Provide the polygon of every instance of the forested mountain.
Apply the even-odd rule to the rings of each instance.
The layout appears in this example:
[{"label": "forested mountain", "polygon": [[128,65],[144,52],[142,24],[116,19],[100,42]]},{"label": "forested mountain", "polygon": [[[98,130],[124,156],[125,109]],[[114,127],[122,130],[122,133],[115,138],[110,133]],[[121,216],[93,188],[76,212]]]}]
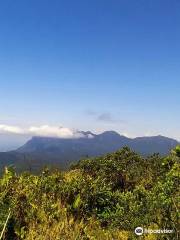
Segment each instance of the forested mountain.
[{"label": "forested mountain", "polygon": [[161,136],[145,137],[140,137],[132,139],[121,135],[113,131],[107,131],[103,133],[96,135],[90,132],[82,132],[84,137],[72,139],[53,138],[41,137],[34,137],[23,146],[17,150],[18,152],[29,153],[35,153],[44,152],[48,153],[64,155],[65,158],[69,157],[71,160],[71,154],[75,159],[81,157],[88,155],[93,156],[103,154],[114,151],[124,146],[127,146],[141,154],[151,154],[157,152],[163,155],[168,154],[170,150],[178,144],[176,140]]},{"label": "forested mountain", "polygon": [[89,157],[99,156],[108,153],[113,152],[125,146],[127,146],[131,149],[139,153],[144,156],[149,155],[155,153],[159,153],[162,155],[167,155],[171,149],[178,145],[178,143],[176,140],[161,136],[147,137],[141,137],[132,139],[121,135],[113,131],[108,131],[101,134],[94,134],[90,132],[86,132],[80,131],[82,137],[78,138],[70,139],[55,138],[45,137],[34,137],[30,140],[24,145],[15,151],[4,153],[0,153],[0,165],[1,169],[6,165],[10,163],[15,165],[18,170],[30,170],[34,172],[39,171],[44,166],[59,167],[62,169],[67,169],[72,163],[76,162],[81,159]]}]

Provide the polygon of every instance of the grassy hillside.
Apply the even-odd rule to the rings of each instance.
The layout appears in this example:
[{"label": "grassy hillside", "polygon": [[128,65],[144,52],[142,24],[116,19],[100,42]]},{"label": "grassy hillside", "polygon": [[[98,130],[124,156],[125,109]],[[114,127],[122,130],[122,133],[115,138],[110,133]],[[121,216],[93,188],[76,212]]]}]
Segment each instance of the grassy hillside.
[{"label": "grassy hillside", "polygon": [[[11,168],[6,168],[3,176],[0,181],[0,231],[4,233],[2,239],[52,240],[76,240],[80,239],[89,240],[134,239],[178,239],[178,201],[179,173],[180,147],[177,147],[168,157],[161,157],[157,154],[145,159],[126,148],[112,154],[108,154],[102,157],[82,160],[75,165],[67,172],[56,171],[50,172],[47,168],[38,176],[28,173],[24,173],[18,176]],[[138,226],[151,229],[172,229],[174,233],[168,234],[156,234],[145,235],[138,237],[134,234],[134,229]],[[7,225],[5,224],[8,217]]]}]

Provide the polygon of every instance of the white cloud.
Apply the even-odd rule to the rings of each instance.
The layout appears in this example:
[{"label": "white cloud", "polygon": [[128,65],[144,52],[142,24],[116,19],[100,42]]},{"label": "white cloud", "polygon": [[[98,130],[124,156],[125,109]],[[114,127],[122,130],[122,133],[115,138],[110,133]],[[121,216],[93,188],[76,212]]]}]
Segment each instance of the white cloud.
[{"label": "white cloud", "polygon": [[31,126],[27,128],[22,128],[18,126],[14,126],[6,125],[2,124],[4,125],[0,125],[0,133],[5,133],[30,135],[31,136],[40,136],[49,137],[68,138],[77,138],[84,137],[84,135],[76,130],[72,130],[68,128],[56,126],[43,125],[41,126]]},{"label": "white cloud", "polygon": [[1,124],[0,127],[0,133],[5,133],[5,132],[9,133],[20,134],[24,134],[24,130],[21,128],[17,126],[13,126]]},{"label": "white cloud", "polygon": [[34,126],[29,128],[28,132],[33,135],[40,136],[58,137],[61,138],[74,138],[75,134],[76,133],[71,130],[72,129],[61,127],[56,126],[42,125],[44,126],[36,127]]},{"label": "white cloud", "polygon": [[122,135],[128,138],[130,138],[130,135],[128,133],[124,132],[123,134],[122,132]]},{"label": "white cloud", "polygon": [[91,134],[89,134],[86,136],[90,139],[94,138],[95,137]]}]

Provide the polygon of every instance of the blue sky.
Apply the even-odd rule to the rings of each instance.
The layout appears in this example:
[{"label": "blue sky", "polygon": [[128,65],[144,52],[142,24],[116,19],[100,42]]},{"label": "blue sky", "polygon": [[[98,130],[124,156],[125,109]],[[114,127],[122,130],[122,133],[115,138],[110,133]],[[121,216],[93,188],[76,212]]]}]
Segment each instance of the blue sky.
[{"label": "blue sky", "polygon": [[179,109],[180,101],[180,1],[174,0],[153,0],[149,1],[141,0],[62,0],[19,0],[13,1],[8,0],[0,2],[0,125],[25,127],[46,125],[55,126],[62,126],[99,132],[106,130],[114,130],[132,137],[136,136],[160,134],[180,139],[180,113]]}]

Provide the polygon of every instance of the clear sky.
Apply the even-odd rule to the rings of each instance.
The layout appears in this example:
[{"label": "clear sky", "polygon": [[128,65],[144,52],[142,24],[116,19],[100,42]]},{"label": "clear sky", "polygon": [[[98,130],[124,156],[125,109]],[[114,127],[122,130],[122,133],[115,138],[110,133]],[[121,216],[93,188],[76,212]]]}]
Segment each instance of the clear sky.
[{"label": "clear sky", "polygon": [[19,126],[19,127],[48,125],[53,126],[62,126],[100,132],[106,130],[114,130],[132,137],[136,136],[160,134],[180,139],[180,20],[180,0],[68,0],[5,0],[0,2],[0,124],[4,126]]}]

